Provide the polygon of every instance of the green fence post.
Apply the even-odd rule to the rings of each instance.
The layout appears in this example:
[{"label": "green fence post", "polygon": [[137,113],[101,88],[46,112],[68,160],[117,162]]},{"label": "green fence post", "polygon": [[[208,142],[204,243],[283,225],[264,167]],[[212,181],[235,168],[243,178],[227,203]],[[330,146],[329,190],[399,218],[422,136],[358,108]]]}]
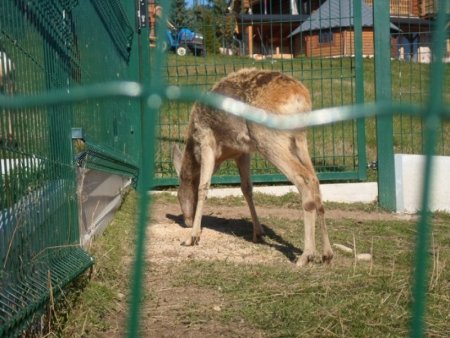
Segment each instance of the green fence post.
[{"label": "green fence post", "polygon": [[441,125],[441,114],[444,115],[444,102],[443,95],[445,87],[445,73],[443,59],[445,55],[444,48],[444,44],[447,36],[447,32],[446,28],[448,24],[447,14],[449,9],[448,5],[448,1],[443,0],[439,2],[439,7],[434,27],[432,51],[433,51],[433,61],[431,65],[428,104],[424,113],[425,125],[425,149],[426,159],[424,167],[424,171],[423,190],[420,217],[417,228],[417,235],[415,257],[414,282],[412,289],[413,303],[412,301],[411,329],[410,336],[416,338],[425,337],[426,329],[425,315],[426,311],[426,297],[428,289],[428,274],[430,235],[432,228],[431,215],[428,208],[431,197],[431,189],[433,185],[433,179],[432,175],[433,161],[432,157],[435,153],[437,142],[437,135],[436,130],[439,130]]},{"label": "green fence post", "polygon": [[[354,1],[353,7],[354,27],[355,74],[355,91],[356,103],[360,104],[364,103],[364,73],[363,50],[362,23],[362,5],[360,1]],[[358,180],[367,180],[367,166],[365,134],[365,119],[357,119],[357,136],[358,158]]]},{"label": "green fence post", "polygon": [[[148,187],[152,185],[154,155],[155,125],[156,110],[150,109],[147,104],[147,99],[144,94],[140,101],[141,127],[140,125],[141,137],[141,154],[139,159],[140,163],[139,177],[137,188],[139,195],[139,211],[135,239],[136,237],[135,251],[131,283],[131,295],[128,322],[128,330],[127,337],[139,337],[139,325],[141,312],[142,288],[144,274],[145,260],[146,227],[150,200],[148,192]],[[139,82],[146,85],[150,80],[149,57],[149,46],[148,13],[147,1],[141,0],[135,0],[135,13],[137,13],[137,43],[139,63]]]},{"label": "green fence post", "polygon": [[[391,48],[390,41],[390,8],[388,0],[374,0],[373,15],[375,36],[374,41],[375,67],[375,96],[377,102],[390,102],[392,97],[391,88],[391,73],[390,52]],[[377,116],[376,123],[378,166],[378,196],[380,207],[390,210],[395,210],[396,206],[395,189],[395,172],[393,146],[393,119],[392,115],[387,115],[383,116]]]}]

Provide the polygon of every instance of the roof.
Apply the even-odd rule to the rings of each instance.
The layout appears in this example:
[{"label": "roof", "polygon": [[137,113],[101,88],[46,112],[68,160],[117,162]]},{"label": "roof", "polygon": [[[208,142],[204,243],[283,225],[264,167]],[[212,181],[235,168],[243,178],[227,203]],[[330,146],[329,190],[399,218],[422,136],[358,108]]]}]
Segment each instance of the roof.
[{"label": "roof", "polygon": [[249,23],[253,24],[268,23],[297,23],[302,22],[308,18],[308,15],[302,15],[280,14],[240,14],[236,17],[239,23]]},{"label": "roof", "polygon": [[[292,36],[305,31],[313,31],[325,29],[347,27],[353,27],[353,0],[326,0],[318,10],[312,13],[308,19],[307,19],[289,35]],[[363,0],[361,0],[362,22],[362,27],[373,27],[373,17],[372,8],[366,4]],[[399,28],[392,24],[390,28],[399,32]]]},{"label": "roof", "polygon": [[431,29],[432,25],[432,21],[427,19],[424,19],[419,17],[415,17],[407,16],[409,17],[395,16],[391,16],[389,20],[397,25],[405,24],[408,25],[416,25],[428,27]]}]

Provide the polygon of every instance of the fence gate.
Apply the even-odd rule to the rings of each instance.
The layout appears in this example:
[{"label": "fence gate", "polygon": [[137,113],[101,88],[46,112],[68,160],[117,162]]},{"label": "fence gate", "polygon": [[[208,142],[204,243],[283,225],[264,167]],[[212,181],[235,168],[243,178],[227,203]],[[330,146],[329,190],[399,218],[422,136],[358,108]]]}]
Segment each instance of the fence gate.
[{"label": "fence gate", "polygon": [[[225,3],[196,1],[185,9],[174,6],[166,27],[167,41],[157,41],[155,34],[155,25],[165,8],[163,4],[150,1],[149,8],[151,46],[155,47],[161,42],[168,49],[167,60],[164,71],[168,85],[187,85],[206,91],[217,81],[231,72],[247,66],[282,71],[304,82],[311,92],[314,109],[364,102],[364,64],[363,55],[373,55],[373,22],[371,9],[362,2],[328,0],[316,8],[308,2],[302,2],[301,6],[291,1],[241,1],[235,0],[227,7]],[[366,180],[365,121],[360,119],[309,129],[309,142],[310,152],[320,180]],[[173,142],[183,142],[192,103],[167,102],[160,111],[158,130],[159,144],[156,152],[155,173],[155,186],[178,184],[171,162],[171,150]],[[287,180],[272,165],[255,155],[252,161],[251,171],[254,182],[274,182]],[[224,164],[213,178],[213,183],[236,183],[240,181],[234,162]],[[184,42],[182,34],[195,36],[194,42]],[[154,54],[156,48],[151,48]]]}]

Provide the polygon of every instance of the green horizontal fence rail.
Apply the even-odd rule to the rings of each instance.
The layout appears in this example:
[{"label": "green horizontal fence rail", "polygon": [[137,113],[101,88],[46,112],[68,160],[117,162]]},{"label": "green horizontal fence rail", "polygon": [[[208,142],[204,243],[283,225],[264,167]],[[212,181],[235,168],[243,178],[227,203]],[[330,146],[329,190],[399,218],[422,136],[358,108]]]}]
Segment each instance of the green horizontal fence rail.
[{"label": "green horizontal fence rail", "polygon": [[19,336],[30,322],[37,319],[46,308],[50,295],[57,295],[60,289],[91,266],[94,259],[80,247],[76,171],[77,165],[138,179],[140,163],[141,127],[140,104],[127,96],[101,100],[96,96],[83,95],[84,100],[51,104],[51,95],[46,96],[44,102],[27,105],[27,99],[42,93],[55,93],[57,99],[87,85],[109,81],[139,81],[139,52],[136,47],[135,6],[133,2],[116,0],[92,0],[88,1],[66,0],[41,1],[37,0],[3,0],[0,5],[0,95],[2,103],[12,101],[14,105],[0,104],[0,156],[1,164],[0,187],[0,336]]}]

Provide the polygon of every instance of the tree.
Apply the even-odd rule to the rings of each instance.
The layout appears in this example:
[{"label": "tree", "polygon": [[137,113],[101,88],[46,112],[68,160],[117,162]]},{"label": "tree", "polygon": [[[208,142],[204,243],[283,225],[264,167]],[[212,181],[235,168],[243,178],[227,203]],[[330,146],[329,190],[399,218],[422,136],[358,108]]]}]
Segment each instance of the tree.
[{"label": "tree", "polygon": [[188,27],[190,22],[191,20],[192,22],[192,16],[190,15],[186,5],[186,1],[184,0],[174,0],[171,4],[170,20],[172,24],[173,24],[178,28],[184,27]]},{"label": "tree", "polygon": [[213,0],[213,11],[214,15],[216,24],[216,36],[221,46],[226,48],[230,47],[235,26],[235,20],[234,16],[230,13],[228,13],[228,4],[226,0]]},{"label": "tree", "polygon": [[204,37],[206,46],[208,53],[219,53],[219,47],[228,47],[231,43],[234,31],[235,21],[233,16],[227,12],[227,4],[226,0],[210,0],[205,4],[196,6],[191,10],[192,16],[192,28],[202,33]]}]

